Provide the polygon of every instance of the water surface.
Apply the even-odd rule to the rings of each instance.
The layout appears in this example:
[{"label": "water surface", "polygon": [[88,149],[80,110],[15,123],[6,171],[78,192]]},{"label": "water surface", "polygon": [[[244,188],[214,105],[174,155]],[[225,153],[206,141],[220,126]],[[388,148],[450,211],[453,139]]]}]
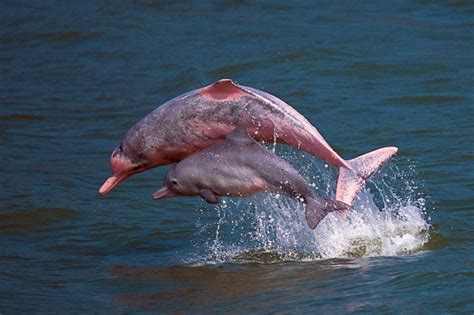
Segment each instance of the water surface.
[{"label": "water surface", "polygon": [[[474,312],[474,241],[473,236],[474,144],[474,6],[468,1],[435,2],[403,1],[391,4],[371,2],[334,3],[218,1],[135,1],[108,3],[43,1],[39,3],[4,1],[0,4],[0,229],[0,311],[5,313],[49,311],[114,312],[144,311],[175,312],[347,312]],[[301,205],[283,197],[264,193],[244,199],[228,199],[215,208],[194,197],[153,202],[150,194],[160,186],[166,166],[131,177],[103,199],[97,194],[98,188],[110,174],[108,157],[128,128],[160,104],[180,94],[224,78],[231,78],[239,83],[267,91],[287,101],[310,120],[342,157],[351,158],[383,146],[398,145],[400,154],[371,179],[358,197],[348,221],[332,214],[313,233],[305,225]],[[296,166],[320,194],[334,195],[336,169],[295,150],[279,145],[275,151]]]}]

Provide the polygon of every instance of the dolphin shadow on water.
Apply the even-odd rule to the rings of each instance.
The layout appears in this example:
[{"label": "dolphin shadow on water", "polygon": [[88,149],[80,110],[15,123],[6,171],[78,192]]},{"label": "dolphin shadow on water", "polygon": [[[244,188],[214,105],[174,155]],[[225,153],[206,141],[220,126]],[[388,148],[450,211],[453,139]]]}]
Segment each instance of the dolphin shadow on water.
[{"label": "dolphin shadow on water", "polygon": [[[130,176],[158,166],[176,163],[222,141],[238,126],[242,126],[254,140],[259,141],[282,143],[301,149],[339,168],[339,173],[336,189],[336,201],[351,205],[357,193],[367,179],[379,169],[381,165],[397,152],[397,147],[387,147],[376,150],[351,160],[344,160],[333,150],[313,125],[292,107],[280,99],[268,93],[249,87],[239,85],[228,79],[222,79],[208,86],[185,93],[161,105],[132,127],[112,153],[110,160],[113,175],[106,180],[99,190],[100,195],[105,195],[121,182]],[[253,189],[261,186],[265,189],[263,183],[252,183]],[[330,201],[327,206],[313,207],[322,209],[331,208]],[[220,187],[221,183],[216,183],[208,187]],[[213,197],[207,196],[211,202]],[[289,170],[286,166],[281,169]],[[277,187],[276,183],[270,183]]]},{"label": "dolphin shadow on water", "polygon": [[186,196],[200,196],[209,203],[218,203],[218,196],[247,196],[265,190],[276,191],[297,199],[305,203],[305,216],[309,226],[314,229],[324,217],[332,211],[341,210],[347,210],[350,206],[340,201],[332,201],[328,199],[314,196],[309,184],[291,165],[268,150],[251,138],[243,127],[239,127],[223,141],[196,154],[186,158],[174,165],[166,175],[164,181],[164,187],[153,194],[155,200],[169,197]]}]

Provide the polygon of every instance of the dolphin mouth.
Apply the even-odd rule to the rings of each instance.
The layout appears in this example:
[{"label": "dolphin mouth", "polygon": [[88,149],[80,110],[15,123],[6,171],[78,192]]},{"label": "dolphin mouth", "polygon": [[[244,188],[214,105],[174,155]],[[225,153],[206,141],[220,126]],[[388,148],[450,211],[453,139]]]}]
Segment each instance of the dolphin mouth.
[{"label": "dolphin mouth", "polygon": [[165,198],[173,197],[178,196],[177,194],[167,187],[165,186],[163,187],[154,193],[153,194],[152,196],[154,200],[157,200]]},{"label": "dolphin mouth", "polygon": [[99,194],[103,196],[104,196],[109,192],[121,182],[130,176],[132,174],[122,173],[118,173],[120,174],[115,174],[107,179],[100,188],[99,190]]}]

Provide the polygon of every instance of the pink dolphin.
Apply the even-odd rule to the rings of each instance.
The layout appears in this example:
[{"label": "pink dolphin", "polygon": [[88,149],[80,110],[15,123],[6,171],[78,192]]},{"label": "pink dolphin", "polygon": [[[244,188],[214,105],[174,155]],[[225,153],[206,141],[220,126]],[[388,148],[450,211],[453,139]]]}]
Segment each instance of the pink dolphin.
[{"label": "pink dolphin", "polygon": [[239,125],[245,127],[247,132],[257,141],[262,141],[284,143],[303,150],[339,168],[339,175],[336,191],[336,199],[350,205],[356,194],[367,178],[377,171],[382,164],[398,151],[396,147],[388,147],[376,150],[351,160],[344,160],[334,151],[311,123],[287,103],[268,93],[252,88],[239,85],[228,79],[223,79],[205,87],[180,95],[157,108],[132,127],[112,153],[110,160],[113,175],[106,180],[98,192],[103,196],[122,181],[132,175],[157,166],[175,163],[189,156],[221,141]]}]

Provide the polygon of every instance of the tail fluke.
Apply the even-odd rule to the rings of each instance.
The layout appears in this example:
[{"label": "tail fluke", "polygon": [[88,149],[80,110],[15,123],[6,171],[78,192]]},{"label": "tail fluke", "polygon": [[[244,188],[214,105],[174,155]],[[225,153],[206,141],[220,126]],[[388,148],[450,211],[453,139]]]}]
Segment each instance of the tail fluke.
[{"label": "tail fluke", "polygon": [[336,200],[351,205],[357,193],[364,184],[366,179],[373,175],[381,166],[386,161],[392,157],[399,149],[395,147],[386,147],[368,153],[351,160],[346,161],[352,169],[341,167],[339,170],[339,174],[336,191]]},{"label": "tail fluke", "polygon": [[315,229],[318,224],[331,212],[336,211],[347,211],[351,206],[340,201],[334,201],[324,198],[307,197],[305,200],[305,214],[306,220],[308,224],[311,229]]}]

